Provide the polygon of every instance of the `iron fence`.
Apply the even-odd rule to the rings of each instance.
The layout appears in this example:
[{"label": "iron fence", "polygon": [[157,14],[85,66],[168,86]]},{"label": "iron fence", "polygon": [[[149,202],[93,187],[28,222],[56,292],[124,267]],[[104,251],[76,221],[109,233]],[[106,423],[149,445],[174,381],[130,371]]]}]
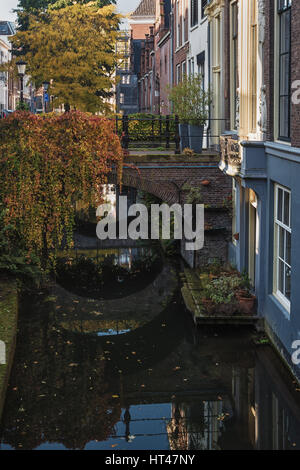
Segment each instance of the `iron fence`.
[{"label": "iron fence", "polygon": [[[138,148],[169,150],[173,150],[176,154],[180,153],[180,137],[179,126],[180,122],[177,115],[150,115],[148,116],[124,115],[115,117],[115,131],[120,136],[122,143],[123,149]],[[227,127],[228,123],[227,119],[219,118],[221,119],[208,119],[204,125],[203,134],[203,149],[219,149],[219,137]]]}]

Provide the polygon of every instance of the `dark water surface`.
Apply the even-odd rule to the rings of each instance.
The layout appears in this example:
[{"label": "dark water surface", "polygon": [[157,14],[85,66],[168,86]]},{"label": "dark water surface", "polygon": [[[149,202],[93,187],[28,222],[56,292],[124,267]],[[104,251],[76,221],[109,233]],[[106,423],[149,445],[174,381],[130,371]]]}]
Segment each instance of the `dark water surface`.
[{"label": "dark water surface", "polygon": [[163,270],[148,285],[126,297],[101,301],[78,296],[56,285],[50,292],[23,299],[15,358],[0,430],[1,449],[130,449],[172,450],[195,449],[300,449],[300,392],[269,345],[254,345],[252,330],[233,328],[203,328],[196,330],[180,299],[178,281],[173,267],[165,263]]}]

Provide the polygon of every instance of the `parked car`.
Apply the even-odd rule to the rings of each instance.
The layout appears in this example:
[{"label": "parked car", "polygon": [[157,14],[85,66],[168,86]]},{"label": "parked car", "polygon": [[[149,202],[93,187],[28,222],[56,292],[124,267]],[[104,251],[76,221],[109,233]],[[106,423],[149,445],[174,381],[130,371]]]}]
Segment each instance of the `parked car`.
[{"label": "parked car", "polygon": [[8,116],[8,115],[12,113],[12,112],[13,111],[4,109],[0,111],[0,118],[4,118]]}]

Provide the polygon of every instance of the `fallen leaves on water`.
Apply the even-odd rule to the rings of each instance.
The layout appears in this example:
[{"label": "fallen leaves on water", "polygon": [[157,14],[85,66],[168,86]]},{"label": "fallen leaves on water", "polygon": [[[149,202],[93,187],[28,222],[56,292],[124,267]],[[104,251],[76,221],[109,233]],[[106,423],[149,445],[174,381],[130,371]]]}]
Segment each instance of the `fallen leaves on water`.
[{"label": "fallen leaves on water", "polygon": [[78,363],[71,363],[70,362],[69,367],[77,367],[78,365]]},{"label": "fallen leaves on water", "polygon": [[117,394],[113,395],[112,394],[112,398],[119,398],[119,395]]}]

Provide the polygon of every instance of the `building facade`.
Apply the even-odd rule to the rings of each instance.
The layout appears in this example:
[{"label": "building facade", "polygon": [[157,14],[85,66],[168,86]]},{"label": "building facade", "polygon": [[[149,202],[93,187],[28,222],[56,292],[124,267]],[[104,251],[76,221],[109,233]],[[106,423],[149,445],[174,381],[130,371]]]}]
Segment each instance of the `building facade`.
[{"label": "building facade", "polygon": [[257,298],[258,313],[264,320],[266,330],[280,353],[294,373],[300,378],[300,367],[292,359],[296,341],[300,340],[300,296],[298,287],[300,280],[300,193],[298,181],[300,174],[300,120],[299,43],[297,37],[300,30],[300,3],[294,0],[239,0],[230,2],[220,1],[210,2],[207,11],[213,13],[213,4],[218,3],[218,8],[223,18],[223,32],[220,36],[221,47],[227,51],[228,66],[221,69],[223,84],[216,88],[215,101],[221,100],[220,108],[226,113],[230,123],[225,129],[221,141],[222,154],[220,168],[233,177],[233,239],[230,245],[230,260],[241,271],[247,271]]},{"label": "building facade", "polygon": [[[20,99],[20,80],[15,75],[12,69],[11,71],[0,72],[0,112],[4,116],[16,110]],[[0,64],[8,63],[12,60],[10,38],[15,32],[15,27],[14,23],[7,21],[0,21]],[[29,82],[29,77],[25,75],[24,78],[24,87],[23,91],[24,97],[24,102],[28,104],[30,110],[34,112],[33,99],[33,90],[31,85]]]}]

